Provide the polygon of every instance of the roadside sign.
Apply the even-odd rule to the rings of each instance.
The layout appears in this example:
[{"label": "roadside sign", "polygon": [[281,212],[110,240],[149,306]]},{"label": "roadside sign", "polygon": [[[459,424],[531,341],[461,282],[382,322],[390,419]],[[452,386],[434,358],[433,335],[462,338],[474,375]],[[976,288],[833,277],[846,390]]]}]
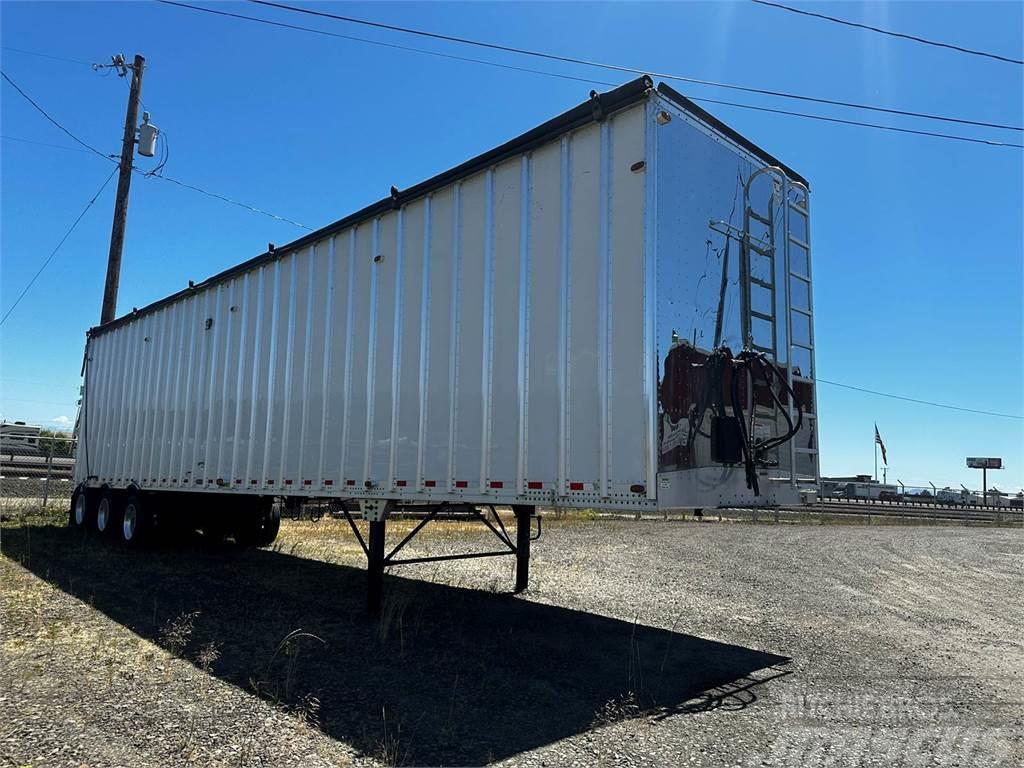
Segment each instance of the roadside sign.
[{"label": "roadside sign", "polygon": [[986,457],[967,457],[966,464],[968,468],[995,469],[1003,469],[1002,458]]}]

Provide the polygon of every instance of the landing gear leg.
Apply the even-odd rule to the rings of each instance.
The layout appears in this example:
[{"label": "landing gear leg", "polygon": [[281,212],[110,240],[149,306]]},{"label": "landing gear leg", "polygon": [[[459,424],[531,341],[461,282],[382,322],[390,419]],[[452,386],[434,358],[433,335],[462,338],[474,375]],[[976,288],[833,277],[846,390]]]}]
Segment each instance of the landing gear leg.
[{"label": "landing gear leg", "polygon": [[529,579],[530,546],[531,538],[531,521],[534,510],[532,506],[513,506],[516,519],[516,560],[515,593],[520,593],[528,587]]},{"label": "landing gear leg", "polygon": [[367,577],[368,581],[368,612],[372,615],[376,615],[380,612],[382,600],[384,566],[385,554],[384,550],[385,544],[386,520],[369,521],[369,531],[367,551],[368,563]]}]

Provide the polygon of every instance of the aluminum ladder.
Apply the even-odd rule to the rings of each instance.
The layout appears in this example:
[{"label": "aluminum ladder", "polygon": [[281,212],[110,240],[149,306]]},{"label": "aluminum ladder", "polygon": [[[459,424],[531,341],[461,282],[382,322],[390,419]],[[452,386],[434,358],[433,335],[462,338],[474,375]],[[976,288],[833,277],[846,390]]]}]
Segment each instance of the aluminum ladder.
[{"label": "aluminum ladder", "polygon": [[[785,364],[785,373],[789,387],[810,392],[810,402],[803,403],[805,420],[815,419],[817,414],[814,378],[814,344],[809,215],[809,192],[806,185],[789,179],[779,167],[765,166],[751,174],[744,186],[744,215],[740,260],[741,330],[744,348],[764,353],[772,362]],[[799,455],[811,456],[812,473],[804,482],[817,485],[819,473],[817,445],[809,446],[798,445],[798,440],[808,434],[816,436],[817,429],[803,430],[782,449],[789,451],[789,473],[786,479],[795,488],[798,484],[797,460]],[[773,402],[770,406],[755,403],[754,386],[749,386],[748,393],[749,432],[754,435],[756,418],[766,418],[779,429],[778,407]],[[765,205],[760,208],[752,198],[753,183],[762,176],[770,177],[772,188]],[[785,353],[780,360],[778,315],[780,286],[784,296],[785,328]],[[754,292],[759,289],[768,292],[768,307],[755,306]],[[793,336],[794,318],[799,326],[807,328],[806,338],[795,340]],[[793,301],[794,285],[806,299],[805,306],[796,306]],[[787,409],[790,420],[796,420],[796,404],[788,397]],[[760,274],[754,275],[753,264],[755,258],[761,259],[766,268]],[[794,374],[794,363],[796,359],[806,360],[806,368]],[[766,333],[755,334],[755,320],[767,324]],[[780,254],[777,235],[781,227],[782,233]],[[778,258],[782,258],[782,270],[778,268]],[[778,286],[779,278],[783,279],[784,285]]]}]

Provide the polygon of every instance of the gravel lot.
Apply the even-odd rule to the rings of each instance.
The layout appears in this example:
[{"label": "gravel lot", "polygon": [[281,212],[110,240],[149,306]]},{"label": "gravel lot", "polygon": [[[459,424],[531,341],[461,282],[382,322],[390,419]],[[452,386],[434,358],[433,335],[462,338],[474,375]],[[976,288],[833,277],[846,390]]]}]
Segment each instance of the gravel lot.
[{"label": "gravel lot", "polygon": [[[496,762],[507,766],[849,766],[1016,766],[1024,762],[1024,615],[1020,585],[1024,564],[1020,528],[765,524],[641,520],[551,520],[534,550],[531,590],[511,598],[512,558],[400,567],[386,582],[386,604],[380,622],[365,619],[362,555],[343,522],[286,522],[274,549],[244,552],[193,541],[138,554],[64,529],[50,519],[5,523],[0,561],[0,763],[14,766],[319,765],[473,765]],[[420,553],[491,548],[490,534],[459,523],[442,523],[403,552]],[[394,536],[411,524],[395,522]]]}]

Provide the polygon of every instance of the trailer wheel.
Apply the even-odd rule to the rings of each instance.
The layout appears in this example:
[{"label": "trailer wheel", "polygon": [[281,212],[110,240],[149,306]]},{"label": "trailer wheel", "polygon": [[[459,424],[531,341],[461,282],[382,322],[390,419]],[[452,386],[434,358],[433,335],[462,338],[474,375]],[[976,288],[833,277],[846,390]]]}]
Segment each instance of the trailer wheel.
[{"label": "trailer wheel", "polygon": [[121,537],[123,542],[132,547],[140,547],[146,543],[151,536],[153,524],[153,518],[151,513],[142,502],[138,495],[132,493],[126,501],[121,518]]},{"label": "trailer wheel", "polygon": [[118,516],[113,492],[109,489],[104,489],[101,493],[96,507],[95,516],[95,527],[100,534],[108,536],[113,534],[117,529]]},{"label": "trailer wheel", "polygon": [[83,484],[77,487],[73,493],[69,513],[69,527],[83,532],[89,529],[94,523],[96,511],[95,506],[95,495]]},{"label": "trailer wheel", "polygon": [[255,510],[244,510],[239,513],[234,532],[236,543],[246,547],[263,547],[268,546],[275,540],[280,528],[280,509],[268,499],[268,503],[259,504]]}]

